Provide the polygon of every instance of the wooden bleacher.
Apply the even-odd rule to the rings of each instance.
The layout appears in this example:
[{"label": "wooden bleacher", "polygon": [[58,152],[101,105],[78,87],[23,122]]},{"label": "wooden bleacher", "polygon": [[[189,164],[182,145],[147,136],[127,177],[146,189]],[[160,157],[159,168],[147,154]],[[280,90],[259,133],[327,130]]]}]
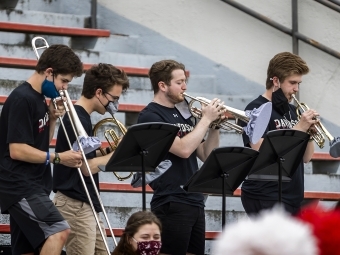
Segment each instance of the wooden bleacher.
[{"label": "wooden bleacher", "polygon": [[[8,22],[0,21],[0,31],[8,32],[21,33],[30,33],[44,35],[68,36],[73,37],[106,37],[110,37],[110,30],[102,29],[83,28],[73,27],[67,27],[47,25],[34,24],[22,23]],[[0,56],[0,66],[3,67],[17,68],[28,69],[33,69],[37,63],[37,59],[30,59],[11,57],[4,57]],[[115,66],[118,68],[122,69],[130,76],[147,77],[149,69],[147,68],[136,67],[122,66]],[[86,63],[84,65],[84,70],[87,70],[94,64]]]},{"label": "wooden bleacher", "polygon": [[[212,240],[216,238],[216,237],[221,233],[217,231],[206,231],[205,235],[205,239],[208,240]],[[10,228],[9,224],[0,224],[0,234],[10,234]],[[121,237],[123,233],[123,229],[121,228],[114,228],[112,229],[115,236],[116,237]],[[110,229],[106,228],[106,235],[110,237],[111,235]]]},{"label": "wooden bleacher", "polygon": [[[112,192],[135,193],[140,193],[142,188],[133,188],[130,184],[124,183],[111,183],[101,182],[99,187],[101,192]],[[328,201],[336,201],[340,200],[340,192],[325,192],[305,191],[305,199],[310,199]],[[216,238],[220,233],[220,231],[206,231],[205,236],[206,240],[212,240]],[[9,234],[10,232],[9,224],[0,224],[0,234]],[[116,237],[120,237],[122,234],[123,228],[113,228],[113,232]],[[235,198],[241,196],[241,190],[237,189],[234,193]],[[152,189],[147,185],[146,190],[147,193],[152,193]],[[106,229],[106,234],[110,237],[110,233],[109,229]]]},{"label": "wooden bleacher", "polygon": [[[18,58],[12,57],[6,57],[0,56],[0,66],[3,67],[15,68],[24,69],[34,69],[37,63],[37,60],[35,59]],[[147,77],[148,77],[148,75],[149,69],[147,68],[136,67],[120,66],[116,66],[116,67],[125,71],[128,76]],[[86,70],[90,69],[93,64],[87,63],[83,63],[84,70]]]},{"label": "wooden bleacher", "polygon": [[102,29],[83,28],[75,27],[67,27],[48,25],[21,23],[2,21],[0,23],[0,31],[12,32],[23,33],[31,33],[45,35],[49,35],[68,36],[72,37],[76,36],[87,37],[110,37],[110,30]]}]

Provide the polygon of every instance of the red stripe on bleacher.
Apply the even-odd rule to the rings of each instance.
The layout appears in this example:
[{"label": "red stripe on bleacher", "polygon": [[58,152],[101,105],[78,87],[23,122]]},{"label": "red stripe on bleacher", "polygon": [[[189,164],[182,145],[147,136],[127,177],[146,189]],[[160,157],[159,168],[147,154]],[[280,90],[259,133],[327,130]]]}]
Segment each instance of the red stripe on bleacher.
[{"label": "red stripe on bleacher", "polygon": [[[215,231],[206,231],[205,236],[206,240],[212,240],[216,238],[220,233],[221,232]],[[0,233],[5,234],[10,234],[10,228],[9,224],[0,224]],[[115,236],[116,237],[121,237],[123,233],[124,228],[116,228],[112,229],[113,233]],[[111,233],[109,229],[110,228],[106,228],[105,230],[108,237],[112,236],[111,235]]]},{"label": "red stripe on bleacher", "polygon": [[95,37],[110,37],[110,30],[102,29],[81,28],[75,27],[66,27],[49,25],[33,24],[22,23],[10,22],[0,22],[0,31],[16,32],[27,33],[36,33],[48,35],[74,36]]},{"label": "red stripe on bleacher", "polygon": [[[100,182],[99,186],[101,191],[104,192],[120,192],[137,193],[142,191],[141,188],[133,188],[130,184],[126,183],[112,183]],[[335,201],[340,200],[340,192],[333,192],[313,191],[305,191],[304,194],[304,198],[307,199],[318,199],[328,201]],[[237,197],[241,196],[241,190],[242,189],[238,188],[234,191],[233,197]],[[147,185],[146,187],[146,191],[147,193],[151,193],[153,192],[151,188]]]},{"label": "red stripe on bleacher", "polygon": [[[119,112],[134,112],[138,113],[139,112],[145,108],[145,105],[137,104],[128,104],[123,103],[119,104]],[[3,105],[5,102],[8,96],[0,95],[0,105]],[[50,102],[50,99],[46,99],[47,104],[51,103]],[[77,100],[72,100],[73,105],[76,101]]]},{"label": "red stripe on bleacher", "polygon": [[[120,192],[135,193],[142,192],[142,191],[141,187],[137,188],[133,188],[129,183],[112,183],[100,182],[99,184],[99,188],[101,192]],[[146,193],[153,193],[153,190],[147,184],[146,189]]]},{"label": "red stripe on bleacher", "polygon": [[[33,59],[18,58],[8,57],[0,57],[0,65],[4,67],[19,68],[30,69],[34,69],[37,63],[37,60]],[[147,77],[148,75],[149,69],[147,68],[138,67],[120,66],[115,66],[119,69],[121,69],[125,71],[127,75],[132,76],[143,77]],[[83,66],[84,70],[88,70],[92,66],[95,64],[88,63],[84,63]]]}]

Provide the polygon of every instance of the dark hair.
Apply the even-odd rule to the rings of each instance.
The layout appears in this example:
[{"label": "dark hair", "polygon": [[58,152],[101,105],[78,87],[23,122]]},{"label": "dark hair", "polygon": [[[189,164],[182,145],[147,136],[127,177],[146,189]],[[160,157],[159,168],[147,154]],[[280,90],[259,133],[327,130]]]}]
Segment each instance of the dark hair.
[{"label": "dark hair", "polygon": [[304,75],[308,73],[309,69],[305,61],[301,59],[302,58],[297,55],[293,54],[289,52],[283,52],[276,55],[270,60],[267,72],[266,89],[270,89],[273,85],[273,81],[269,80],[275,76],[279,79],[280,82],[282,82],[288,77],[292,75]]},{"label": "dark hair", "polygon": [[161,232],[162,230],[161,222],[159,220],[152,212],[148,211],[139,211],[137,212],[132,214],[128,220],[125,229],[121,238],[118,244],[114,250],[112,254],[113,255],[134,255],[138,254],[133,249],[133,248],[129,242],[130,238],[132,238],[136,232],[138,232],[139,228],[144,225],[149,224],[155,223],[159,228]]},{"label": "dark hair", "polygon": [[35,68],[35,72],[36,71],[41,74],[43,72],[48,68],[53,68],[53,75],[56,76],[59,74],[72,74],[73,77],[80,77],[83,73],[83,65],[78,56],[74,53],[72,49],[65,45],[55,44],[46,49],[41,55]]},{"label": "dark hair", "polygon": [[104,93],[109,91],[114,85],[120,85],[123,87],[123,91],[126,91],[129,86],[129,81],[127,76],[124,71],[117,68],[110,64],[102,63],[97,64],[99,65],[94,65],[88,70],[86,72],[83,85],[82,94],[85,97],[89,99],[94,96],[97,89],[100,88],[102,89]]},{"label": "dark hair", "polygon": [[185,73],[185,67],[184,65],[173,60],[163,60],[153,64],[149,71],[149,76],[154,93],[155,95],[159,90],[159,88],[158,83],[162,81],[167,85],[169,86],[172,78],[172,72],[175,70],[182,69]]}]

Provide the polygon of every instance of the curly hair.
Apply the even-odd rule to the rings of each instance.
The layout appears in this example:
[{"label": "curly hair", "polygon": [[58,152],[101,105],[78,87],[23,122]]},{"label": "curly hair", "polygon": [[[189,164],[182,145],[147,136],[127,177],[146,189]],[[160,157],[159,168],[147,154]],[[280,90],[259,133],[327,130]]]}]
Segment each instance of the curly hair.
[{"label": "curly hair", "polygon": [[162,60],[153,64],[149,71],[149,76],[154,93],[155,95],[159,90],[158,83],[162,81],[167,85],[169,86],[172,78],[172,72],[175,70],[182,69],[185,73],[185,66],[182,64],[176,61],[172,60]]},{"label": "curly hair", "polygon": [[127,76],[124,71],[117,68],[110,64],[102,63],[97,64],[99,65],[94,65],[88,70],[86,72],[84,80],[82,92],[81,95],[89,99],[90,99],[94,96],[97,89],[100,88],[102,89],[104,93],[109,91],[114,85],[120,85],[123,87],[123,91],[126,91],[129,86],[129,81]]},{"label": "curly hair", "polygon": [[155,223],[159,228],[161,232],[162,230],[161,222],[159,220],[152,212],[148,211],[139,211],[133,214],[132,214],[128,220],[122,236],[118,244],[112,254],[113,255],[137,255],[139,254],[135,251],[134,251],[132,246],[129,242],[130,238],[133,237],[136,232],[138,232],[139,228],[144,225]]},{"label": "curly hair", "polygon": [[288,77],[292,75],[304,75],[308,73],[309,69],[306,63],[300,56],[293,54],[289,52],[284,52],[277,54],[270,60],[267,71],[266,88],[266,89],[270,89],[273,85],[273,83],[270,79],[274,77],[274,76],[278,77],[279,81],[282,82]]},{"label": "curly hair", "polygon": [[56,76],[59,74],[72,74],[73,77],[80,77],[83,73],[83,65],[78,56],[74,53],[72,49],[65,45],[55,44],[46,49],[41,55],[34,70],[40,74],[48,68],[53,68],[53,75]]}]

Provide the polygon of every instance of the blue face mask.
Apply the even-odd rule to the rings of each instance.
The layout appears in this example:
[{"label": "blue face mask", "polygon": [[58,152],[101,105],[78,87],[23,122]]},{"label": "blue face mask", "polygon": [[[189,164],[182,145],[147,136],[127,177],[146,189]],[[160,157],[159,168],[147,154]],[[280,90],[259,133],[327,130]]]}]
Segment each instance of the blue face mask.
[{"label": "blue face mask", "polygon": [[42,84],[42,94],[47,97],[53,99],[60,96],[59,93],[56,88],[54,82],[46,80],[48,79],[46,77],[44,81]]}]

